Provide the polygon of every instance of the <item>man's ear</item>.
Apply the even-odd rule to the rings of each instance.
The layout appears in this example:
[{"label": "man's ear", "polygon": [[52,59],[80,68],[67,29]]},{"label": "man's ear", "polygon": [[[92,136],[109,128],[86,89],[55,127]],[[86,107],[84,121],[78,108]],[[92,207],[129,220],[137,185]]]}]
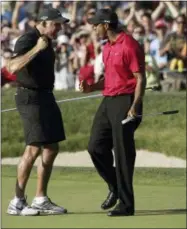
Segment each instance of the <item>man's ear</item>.
[{"label": "man's ear", "polygon": [[42,21],[42,26],[45,27],[46,27],[46,21]]},{"label": "man's ear", "polygon": [[109,24],[107,23],[105,23],[104,26],[107,31],[109,28]]}]

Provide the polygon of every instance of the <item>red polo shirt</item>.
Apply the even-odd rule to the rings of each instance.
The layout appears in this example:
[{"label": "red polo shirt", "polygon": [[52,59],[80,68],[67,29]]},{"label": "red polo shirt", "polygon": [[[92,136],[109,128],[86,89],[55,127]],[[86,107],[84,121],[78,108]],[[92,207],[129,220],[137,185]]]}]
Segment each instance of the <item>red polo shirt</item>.
[{"label": "red polo shirt", "polygon": [[108,42],[105,46],[103,50],[103,60],[105,68],[105,81],[103,93],[104,96],[114,96],[124,94],[130,94],[134,93],[136,85],[136,79],[132,73],[139,72],[144,73],[145,66],[144,61],[144,50],[139,44],[132,36],[128,35],[123,32],[121,32],[118,36],[116,41],[113,43]]}]

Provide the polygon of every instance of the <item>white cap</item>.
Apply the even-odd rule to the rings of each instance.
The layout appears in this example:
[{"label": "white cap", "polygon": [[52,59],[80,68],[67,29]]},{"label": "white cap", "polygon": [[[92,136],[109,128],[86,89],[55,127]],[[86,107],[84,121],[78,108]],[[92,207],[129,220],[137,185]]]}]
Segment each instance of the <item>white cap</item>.
[{"label": "white cap", "polygon": [[57,37],[57,43],[60,44],[68,44],[69,43],[69,39],[68,36],[64,35],[61,35]]}]

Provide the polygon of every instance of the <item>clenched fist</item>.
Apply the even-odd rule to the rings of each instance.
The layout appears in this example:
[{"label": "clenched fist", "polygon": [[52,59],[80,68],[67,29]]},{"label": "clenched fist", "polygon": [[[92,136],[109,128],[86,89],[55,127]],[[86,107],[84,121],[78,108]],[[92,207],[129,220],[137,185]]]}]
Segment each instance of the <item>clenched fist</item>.
[{"label": "clenched fist", "polygon": [[88,83],[84,80],[80,82],[79,87],[80,91],[84,93],[88,93],[92,92],[92,86],[88,84],[86,84]]},{"label": "clenched fist", "polygon": [[48,42],[47,37],[43,36],[39,38],[37,42],[37,47],[39,50],[43,50],[48,46]]}]

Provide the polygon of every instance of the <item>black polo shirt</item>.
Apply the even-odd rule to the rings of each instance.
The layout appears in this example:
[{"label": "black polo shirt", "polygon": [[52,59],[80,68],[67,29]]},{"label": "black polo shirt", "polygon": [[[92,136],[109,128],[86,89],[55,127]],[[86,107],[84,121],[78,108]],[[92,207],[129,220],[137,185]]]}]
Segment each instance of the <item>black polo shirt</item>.
[{"label": "black polo shirt", "polygon": [[[52,90],[54,86],[54,82],[55,78],[54,74],[54,70],[55,54],[52,46],[52,42],[49,38],[48,40],[48,44],[47,48],[39,52],[36,57],[16,74],[18,84],[22,86],[27,88],[42,89],[48,89]],[[36,28],[34,28],[20,37],[15,44],[14,53],[18,56],[25,54],[35,46],[39,37],[41,36],[39,32]]]}]

